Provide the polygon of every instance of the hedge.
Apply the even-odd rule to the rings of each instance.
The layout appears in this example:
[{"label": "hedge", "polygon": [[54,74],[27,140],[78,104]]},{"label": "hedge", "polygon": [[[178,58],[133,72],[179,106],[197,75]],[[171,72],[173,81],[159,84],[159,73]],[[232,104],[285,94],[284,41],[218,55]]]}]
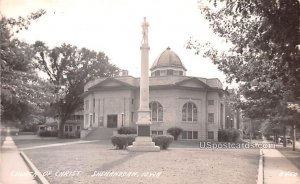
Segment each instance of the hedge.
[{"label": "hedge", "polygon": [[173,141],[174,139],[175,138],[171,135],[153,135],[152,137],[152,141],[156,144],[155,145],[160,147],[160,149],[167,149]]},{"label": "hedge", "polygon": [[58,131],[40,131],[38,134],[39,136],[44,137],[57,137],[58,135]]},{"label": "hedge", "polygon": [[118,132],[118,134],[137,134],[137,132],[136,128],[132,127],[121,127],[117,130]]},{"label": "hedge", "polygon": [[172,127],[168,129],[167,132],[169,134],[173,136],[175,141],[176,140],[177,140],[179,135],[183,132],[183,129],[179,127]]},{"label": "hedge", "polygon": [[134,142],[136,135],[132,135],[126,134],[128,135],[124,135],[120,134],[122,135],[115,135],[111,137],[111,141],[114,147],[115,145],[116,147],[116,149],[125,149],[127,146],[132,145],[133,141]]},{"label": "hedge", "polygon": [[236,142],[240,140],[240,132],[236,129],[223,129],[218,131],[218,141],[221,142]]}]

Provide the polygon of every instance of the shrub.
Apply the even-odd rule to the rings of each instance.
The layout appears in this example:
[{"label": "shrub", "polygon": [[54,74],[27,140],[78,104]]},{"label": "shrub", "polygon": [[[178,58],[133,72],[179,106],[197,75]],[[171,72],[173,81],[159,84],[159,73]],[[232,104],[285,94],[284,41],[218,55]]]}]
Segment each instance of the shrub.
[{"label": "shrub", "polygon": [[231,130],[232,136],[232,142],[236,142],[239,141],[240,137],[240,133],[237,129],[233,129]]},{"label": "shrub", "polygon": [[237,142],[240,138],[240,132],[236,129],[223,129],[218,131],[218,141],[221,142]]},{"label": "shrub", "polygon": [[227,130],[225,129],[221,129],[223,130],[219,130],[218,133],[218,141],[221,142],[229,142],[227,141],[228,139],[228,134],[229,134]]},{"label": "shrub", "polygon": [[121,127],[117,130],[118,132],[118,134],[137,134],[137,132],[136,128],[132,127]]},{"label": "shrub", "polygon": [[80,138],[80,134],[78,138],[78,134],[77,136],[75,131],[75,134],[73,133],[64,132],[63,136],[61,137],[67,139],[71,139]]},{"label": "shrub", "polygon": [[179,135],[183,132],[183,129],[179,127],[172,127],[168,129],[167,132],[169,134],[173,136],[175,141],[176,140],[177,140]]},{"label": "shrub", "polygon": [[175,138],[171,135],[154,135],[153,137],[152,135],[152,140],[155,144],[155,145],[160,147],[160,149],[167,149],[173,141],[174,139]]},{"label": "shrub", "polygon": [[132,145],[133,141],[134,142],[136,135],[116,135],[111,137],[111,141],[114,147],[115,145],[117,149],[125,149],[127,146]]},{"label": "shrub", "polygon": [[42,137],[57,137],[58,133],[58,131],[40,131],[38,135]]}]

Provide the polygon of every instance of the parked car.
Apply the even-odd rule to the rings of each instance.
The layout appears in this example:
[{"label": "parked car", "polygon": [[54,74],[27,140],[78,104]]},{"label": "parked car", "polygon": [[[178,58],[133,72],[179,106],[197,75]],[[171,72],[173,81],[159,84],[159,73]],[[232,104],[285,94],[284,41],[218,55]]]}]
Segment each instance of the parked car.
[{"label": "parked car", "polygon": [[[286,143],[289,144],[293,144],[293,140],[289,137],[286,137]],[[280,138],[279,136],[279,142],[282,143],[283,143],[284,138],[283,137],[282,135]]]}]

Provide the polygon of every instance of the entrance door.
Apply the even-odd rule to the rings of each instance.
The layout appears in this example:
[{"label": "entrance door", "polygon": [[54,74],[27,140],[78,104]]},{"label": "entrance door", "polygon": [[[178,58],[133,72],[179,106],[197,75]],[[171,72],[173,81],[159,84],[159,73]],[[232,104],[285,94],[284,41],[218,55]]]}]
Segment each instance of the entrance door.
[{"label": "entrance door", "polygon": [[116,115],[107,115],[107,128],[117,128],[118,120],[118,116]]}]

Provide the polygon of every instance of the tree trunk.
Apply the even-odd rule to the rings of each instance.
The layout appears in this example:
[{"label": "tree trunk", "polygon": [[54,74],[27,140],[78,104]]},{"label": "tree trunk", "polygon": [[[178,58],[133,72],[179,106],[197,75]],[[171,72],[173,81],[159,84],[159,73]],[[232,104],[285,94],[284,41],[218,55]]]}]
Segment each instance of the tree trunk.
[{"label": "tree trunk", "polygon": [[63,138],[64,136],[64,129],[65,121],[61,119],[60,118],[59,125],[58,136],[59,138]]},{"label": "tree trunk", "polygon": [[252,119],[250,119],[250,143],[252,143],[252,138],[253,134],[252,130],[253,131],[252,123]]},{"label": "tree trunk", "polygon": [[283,147],[286,147],[286,142],[287,144],[286,137],[286,126],[284,126],[283,129]]},{"label": "tree trunk", "polygon": [[294,123],[293,128],[293,151],[297,150],[295,149],[296,139],[296,126]]}]

